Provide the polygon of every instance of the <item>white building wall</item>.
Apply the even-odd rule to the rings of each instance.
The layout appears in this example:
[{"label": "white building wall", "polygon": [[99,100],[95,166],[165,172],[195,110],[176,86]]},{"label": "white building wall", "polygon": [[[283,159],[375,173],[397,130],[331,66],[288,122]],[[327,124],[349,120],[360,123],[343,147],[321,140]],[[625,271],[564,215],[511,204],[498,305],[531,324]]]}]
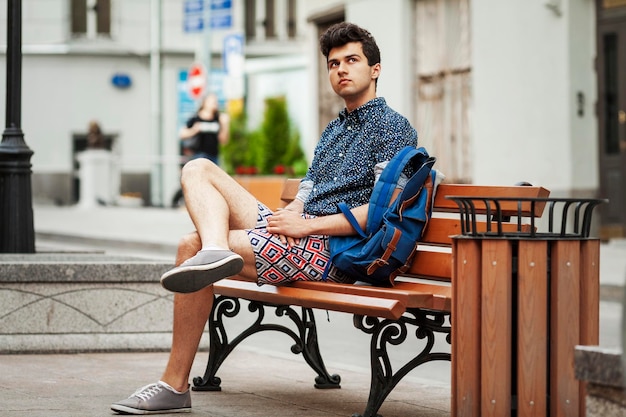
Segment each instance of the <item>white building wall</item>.
[{"label": "white building wall", "polygon": [[381,2],[376,0],[362,0],[348,3],[346,7],[346,21],[356,24],[370,31],[375,38],[381,52],[381,64],[382,70],[377,89],[377,95],[385,98],[389,106],[410,119],[412,104],[413,85],[412,80],[412,50],[414,43],[414,34],[411,24],[414,20],[413,15],[413,0],[386,0],[383,7]]},{"label": "white building wall", "polygon": [[[522,180],[544,185],[558,194],[583,193],[598,188],[596,117],[593,110],[596,99],[595,73],[593,69],[595,50],[594,6],[592,0],[561,0],[561,17],[548,9],[545,2],[471,0],[473,121],[472,133],[474,161],[473,181],[479,183],[510,184]],[[166,201],[178,186],[177,89],[178,70],[189,67],[202,40],[201,35],[184,33],[182,27],[183,5],[179,0],[163,0],[162,47],[162,124],[163,155],[157,157],[150,110],[150,10],[153,0],[112,0],[111,38],[71,39],[69,0],[23,0],[22,126],[26,141],[33,151],[33,170],[36,175],[72,171],[71,134],[85,131],[89,120],[97,118],[107,133],[117,133],[123,172],[152,172],[155,158],[164,164],[163,195]],[[303,144],[309,156],[317,141],[316,115],[315,60],[320,56],[314,26],[304,22],[307,17],[344,7],[346,19],[370,30],[381,47],[383,72],[379,82],[378,95],[385,97],[390,105],[413,122],[415,101],[412,80],[414,38],[413,23],[414,0],[370,0],[299,2],[301,49],[295,44],[283,48],[276,42],[270,47],[258,43],[249,48],[255,54],[272,49],[299,55],[297,68],[280,84],[279,67],[255,70],[250,105],[258,117],[263,96],[287,91],[292,116],[301,128]],[[210,38],[214,51],[220,54],[223,36],[243,28],[243,3],[235,1],[234,28],[228,31],[215,31]],[[0,0],[0,75],[5,73],[6,18],[7,0]],[[117,71],[132,76],[132,88],[121,90],[112,87],[111,77]],[[585,95],[584,117],[578,117],[576,99],[578,91]],[[0,80],[0,115],[5,113],[5,83]],[[295,94],[292,85],[299,85]]]},{"label": "white building wall", "polygon": [[[52,44],[66,41],[69,32],[69,23],[61,25],[58,22],[69,22],[69,2],[62,0],[22,0],[22,17],[24,22],[29,22],[28,25],[23,26],[23,44]],[[0,26],[0,44],[6,44],[7,31],[6,31],[5,20]],[[7,7],[7,0],[0,0],[0,11],[2,15],[6,15]]]},{"label": "white building wall", "polygon": [[[580,168],[573,156],[586,154],[593,158],[587,163],[588,167],[598,164],[593,149],[596,145],[595,116],[591,111],[582,119],[576,120],[572,100],[577,89],[583,89],[593,101],[594,72],[591,67],[594,53],[592,22],[594,18],[592,2],[581,0],[564,1],[560,16],[545,6],[545,2],[534,2],[473,0],[472,4],[473,84],[473,131],[475,166],[473,178],[476,183],[511,184],[522,180],[548,187],[555,194],[569,194],[573,189],[598,186],[594,174],[584,183],[576,183],[580,176],[574,173]],[[570,33],[570,25],[583,23],[578,34]],[[585,168],[586,175],[596,168]],[[582,144],[582,149],[573,149]]]},{"label": "white building wall", "polygon": [[[106,133],[116,133],[119,150],[134,162],[123,167],[128,171],[146,171],[147,165],[139,156],[144,156],[149,145],[149,136],[146,131],[149,121],[149,107],[145,99],[149,96],[149,79],[145,76],[148,62],[144,59],[130,60],[112,56],[65,56],[63,60],[53,56],[28,54],[23,58],[22,89],[23,104],[22,125],[29,147],[35,151],[31,161],[35,172],[46,173],[66,170],[72,165],[71,140],[72,133],[84,133],[90,120],[97,120]],[[131,76],[133,83],[131,88],[124,90],[114,88],[110,81],[112,74],[122,69]]]},{"label": "white building wall", "polygon": [[[588,197],[595,197],[594,193],[599,189],[599,152],[598,123],[595,107],[597,100],[597,81],[594,63],[596,52],[596,44],[595,5],[592,0],[571,0],[564,4],[568,9],[568,30],[569,43],[568,48],[570,73],[569,74],[570,89],[568,98],[570,123],[570,153],[572,172],[572,183],[570,187],[574,193],[581,193]],[[582,107],[582,117],[578,113],[578,93],[582,93],[583,100]]]},{"label": "white building wall", "polygon": [[[70,0],[22,0],[22,126],[27,144],[35,152],[32,160],[34,177],[72,174],[72,133],[86,133],[88,121],[97,119],[106,134],[116,134],[119,169],[125,174],[139,173],[149,175],[162,171],[162,180],[152,184],[152,203],[167,203],[179,185],[178,128],[178,75],[180,70],[188,68],[207,44],[203,33],[187,33],[183,30],[184,4],[179,0],[111,0],[111,36],[72,37],[70,31]],[[161,4],[161,100],[159,132],[155,128],[152,100],[158,95],[151,90],[150,56],[152,7]],[[227,30],[213,30],[208,38],[214,55],[213,66],[220,68],[223,39],[227,34],[243,31],[243,3],[236,0],[233,4],[233,27]],[[6,20],[7,0],[0,0],[0,75],[5,71]],[[125,90],[116,89],[111,82],[112,75],[119,72],[129,75],[133,85]],[[4,114],[6,84],[0,81],[0,113]],[[36,192],[41,181],[36,179],[33,184]],[[301,104],[293,99],[290,105],[295,108]]]}]

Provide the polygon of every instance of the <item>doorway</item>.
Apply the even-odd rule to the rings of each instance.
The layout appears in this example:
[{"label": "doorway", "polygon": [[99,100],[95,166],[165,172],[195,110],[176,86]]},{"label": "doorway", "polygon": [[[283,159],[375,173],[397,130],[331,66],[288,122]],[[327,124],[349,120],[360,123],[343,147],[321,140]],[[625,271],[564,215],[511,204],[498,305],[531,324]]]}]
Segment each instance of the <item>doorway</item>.
[{"label": "doorway", "polygon": [[446,174],[447,181],[458,183],[472,183],[472,163],[470,118],[472,97],[471,39],[470,0],[418,0],[416,4],[415,23],[415,45],[416,62],[414,107],[417,111],[415,118],[420,143],[433,154],[438,156],[437,167]]},{"label": "doorway", "polygon": [[602,197],[609,199],[609,204],[602,206],[601,238],[606,239],[626,236],[626,0],[598,0],[598,28],[597,49],[598,62],[597,71],[599,92],[598,97],[598,105],[600,188]]}]

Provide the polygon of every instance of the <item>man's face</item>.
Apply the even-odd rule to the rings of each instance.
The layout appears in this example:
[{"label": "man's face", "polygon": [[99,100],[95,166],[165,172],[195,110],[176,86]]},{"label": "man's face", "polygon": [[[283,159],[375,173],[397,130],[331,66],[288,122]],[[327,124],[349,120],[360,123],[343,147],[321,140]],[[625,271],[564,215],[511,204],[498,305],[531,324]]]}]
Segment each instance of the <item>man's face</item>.
[{"label": "man's face", "polygon": [[329,79],[334,92],[348,102],[355,102],[357,106],[363,104],[371,99],[371,95],[375,95],[375,79],[379,76],[380,70],[380,64],[369,66],[367,59],[363,52],[361,42],[351,42],[339,47],[333,48],[329,53],[327,62],[329,74]]}]

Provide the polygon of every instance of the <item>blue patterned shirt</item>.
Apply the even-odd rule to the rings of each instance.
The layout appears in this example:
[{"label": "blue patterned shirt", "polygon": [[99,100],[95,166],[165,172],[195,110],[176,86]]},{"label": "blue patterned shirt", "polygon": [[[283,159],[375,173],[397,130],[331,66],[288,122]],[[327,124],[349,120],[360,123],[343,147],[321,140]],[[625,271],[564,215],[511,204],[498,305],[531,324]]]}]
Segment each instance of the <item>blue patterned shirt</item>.
[{"label": "blue patterned shirt", "polygon": [[312,182],[312,188],[304,205],[304,212],[318,216],[339,213],[337,203],[344,201],[351,209],[368,203],[375,183],[375,165],[389,161],[403,148],[407,146],[417,147],[417,133],[405,117],[391,109],[383,98],[378,97],[350,112],[344,109],[335,120],[331,121],[322,134],[314,153],[313,162],[302,182]]}]

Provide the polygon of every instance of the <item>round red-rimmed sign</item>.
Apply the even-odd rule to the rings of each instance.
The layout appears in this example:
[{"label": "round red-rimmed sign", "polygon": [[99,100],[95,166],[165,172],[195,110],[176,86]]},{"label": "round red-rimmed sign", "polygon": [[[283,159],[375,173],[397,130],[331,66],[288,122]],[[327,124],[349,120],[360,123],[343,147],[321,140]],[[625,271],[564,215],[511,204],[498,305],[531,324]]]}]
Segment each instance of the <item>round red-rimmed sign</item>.
[{"label": "round red-rimmed sign", "polygon": [[203,65],[198,63],[194,63],[190,68],[188,72],[187,85],[188,83],[188,91],[191,98],[196,99],[200,98],[204,93],[206,86],[207,78],[205,69]]}]

